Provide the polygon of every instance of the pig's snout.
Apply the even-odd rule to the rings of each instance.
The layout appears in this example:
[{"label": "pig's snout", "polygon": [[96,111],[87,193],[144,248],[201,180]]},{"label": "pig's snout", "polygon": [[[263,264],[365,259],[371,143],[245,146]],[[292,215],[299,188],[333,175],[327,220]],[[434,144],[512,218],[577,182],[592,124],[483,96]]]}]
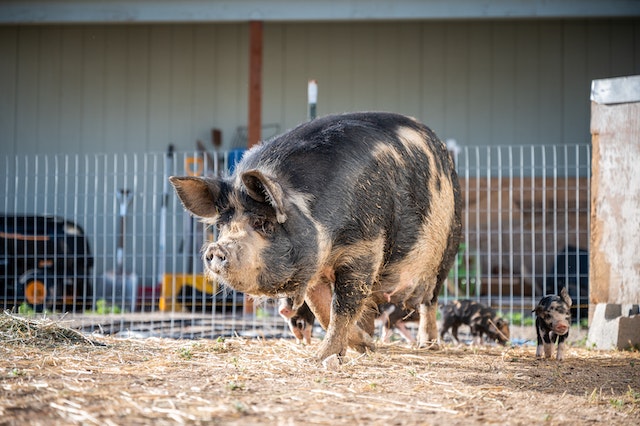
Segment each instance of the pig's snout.
[{"label": "pig's snout", "polygon": [[553,331],[557,334],[562,335],[566,334],[569,328],[568,324],[564,322],[560,322],[556,324],[555,323],[555,327],[553,327]]},{"label": "pig's snout", "polygon": [[227,266],[229,257],[229,253],[227,249],[223,246],[219,244],[215,243],[209,245],[206,249],[204,254],[204,258],[205,262],[209,269],[215,272],[219,272]]},{"label": "pig's snout", "polygon": [[288,306],[281,306],[279,310],[279,314],[284,317],[286,318],[290,318],[292,317],[294,313],[292,309]]}]

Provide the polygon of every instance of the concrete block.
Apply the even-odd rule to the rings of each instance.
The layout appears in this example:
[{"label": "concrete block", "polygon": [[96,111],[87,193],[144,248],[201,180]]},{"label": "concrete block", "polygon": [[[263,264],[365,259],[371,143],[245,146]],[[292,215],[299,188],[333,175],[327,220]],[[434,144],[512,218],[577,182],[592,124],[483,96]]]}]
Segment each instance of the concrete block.
[{"label": "concrete block", "polygon": [[608,350],[613,349],[623,350],[633,347],[640,347],[640,312],[639,305],[623,304],[608,304],[602,303],[596,305],[595,310],[589,330],[587,342],[587,346],[592,346],[598,349],[604,349]]}]

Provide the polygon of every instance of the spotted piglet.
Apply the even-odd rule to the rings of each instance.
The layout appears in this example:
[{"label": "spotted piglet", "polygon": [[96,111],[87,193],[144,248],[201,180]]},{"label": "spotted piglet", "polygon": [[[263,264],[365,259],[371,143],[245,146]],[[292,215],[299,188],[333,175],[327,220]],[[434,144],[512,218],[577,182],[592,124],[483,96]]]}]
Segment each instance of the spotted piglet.
[{"label": "spotted piglet", "polygon": [[536,357],[543,357],[543,348],[545,358],[551,358],[553,351],[554,342],[557,341],[558,345],[557,352],[557,360],[564,360],[565,341],[568,336],[571,322],[571,314],[570,309],[572,301],[567,292],[566,288],[562,288],[560,295],[549,295],[542,298],[539,303],[533,311],[536,315],[537,346]]},{"label": "spotted piglet", "polygon": [[311,344],[312,329],[315,321],[315,317],[306,303],[303,303],[297,310],[293,309],[293,300],[287,297],[279,298],[278,311],[280,315],[287,323],[291,331],[296,338],[298,343],[302,343]]},{"label": "spotted piglet", "polygon": [[489,340],[496,341],[502,345],[506,345],[510,337],[509,323],[506,319],[499,317],[494,309],[473,300],[466,299],[464,300],[455,300],[442,307],[443,323],[441,331],[441,338],[443,341],[446,333],[451,329],[451,333],[454,339],[459,342],[457,331],[460,325],[468,325],[475,344],[482,344],[484,334]]}]

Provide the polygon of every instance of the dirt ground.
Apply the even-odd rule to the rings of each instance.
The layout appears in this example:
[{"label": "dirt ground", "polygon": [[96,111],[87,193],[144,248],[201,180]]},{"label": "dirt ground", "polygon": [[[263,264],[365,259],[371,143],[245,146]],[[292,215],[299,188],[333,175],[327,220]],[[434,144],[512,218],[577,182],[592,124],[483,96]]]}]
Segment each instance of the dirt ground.
[{"label": "dirt ground", "polygon": [[311,361],[318,339],[309,346],[299,345],[288,339],[249,339],[237,338],[213,340],[131,339],[92,336],[88,337],[54,324],[40,325],[14,320],[0,327],[0,425],[129,425],[208,424],[333,425],[494,424],[515,425],[546,424],[594,424],[623,425],[640,424],[640,352],[587,350],[583,344],[569,347],[564,361],[536,359],[534,346],[504,347],[443,344],[438,350],[415,350],[401,343],[379,344],[375,352],[363,355],[349,351],[343,365],[324,365]]}]

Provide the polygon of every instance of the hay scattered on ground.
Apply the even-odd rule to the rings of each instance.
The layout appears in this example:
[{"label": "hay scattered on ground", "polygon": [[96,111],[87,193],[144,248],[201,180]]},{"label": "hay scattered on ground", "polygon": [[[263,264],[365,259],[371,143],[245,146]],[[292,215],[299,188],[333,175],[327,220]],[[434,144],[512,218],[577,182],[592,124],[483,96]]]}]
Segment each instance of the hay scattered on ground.
[{"label": "hay scattered on ground", "polygon": [[65,328],[64,322],[26,319],[8,315],[0,319],[0,423],[40,425],[97,424],[163,425],[207,423],[237,425],[266,424],[348,425],[481,424],[593,424],[626,425],[640,423],[640,352],[591,351],[581,347],[569,347],[565,362],[535,359],[535,347],[443,345],[439,350],[417,350],[398,343],[387,345],[379,344],[375,352],[364,355],[349,351],[342,365],[328,369],[312,359],[319,340],[308,346],[296,344],[293,339],[217,339],[189,341],[153,338],[145,339],[121,339],[93,336],[89,339]]},{"label": "hay scattered on ground", "polygon": [[101,344],[90,339],[80,332],[67,326],[62,319],[56,320],[45,317],[24,317],[13,314],[9,312],[4,312],[0,317],[0,340],[9,345],[16,344],[20,344],[27,345],[35,342],[39,345],[56,346],[70,344],[88,344],[92,345]]}]

